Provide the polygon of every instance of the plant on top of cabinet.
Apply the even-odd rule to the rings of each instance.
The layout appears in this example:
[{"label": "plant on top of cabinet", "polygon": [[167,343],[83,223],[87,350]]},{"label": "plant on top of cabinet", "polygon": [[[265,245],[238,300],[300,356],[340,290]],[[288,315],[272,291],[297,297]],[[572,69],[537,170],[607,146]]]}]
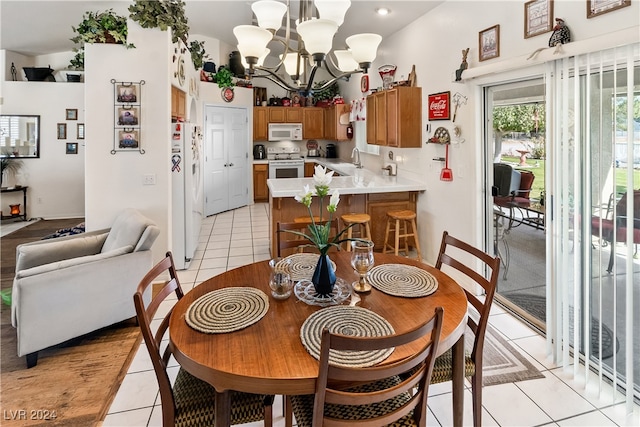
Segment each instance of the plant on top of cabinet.
[{"label": "plant on top of cabinet", "polygon": [[217,73],[215,75],[215,81],[220,88],[232,87],[234,86],[233,79],[233,73],[227,68],[223,66],[220,66]]},{"label": "plant on top of cabinet", "polygon": [[337,82],[331,85],[324,89],[320,90],[315,90],[321,87],[329,81],[326,80],[314,82],[313,89],[313,96],[316,102],[317,107],[324,106],[328,105],[333,98],[340,93],[339,86]]},{"label": "plant on top of cabinet", "polygon": [[175,44],[180,39],[187,47],[191,54],[192,61],[196,69],[202,68],[204,61],[207,57],[204,47],[204,42],[200,42],[195,40],[190,43],[188,42],[189,34],[189,29],[188,20],[185,13],[184,4],[183,0],[163,0],[159,1],[135,0],[133,5],[129,5],[130,18],[139,23],[142,28],[158,28],[164,32],[171,26],[172,32],[172,40]]},{"label": "plant on top of cabinet", "polygon": [[122,44],[128,48],[135,48],[133,44],[127,42],[127,36],[128,30],[126,17],[121,16],[116,14],[112,9],[100,12],[84,12],[83,19],[77,27],[72,26],[72,31],[78,34],[69,40],[79,45],[72,50],[77,53],[70,62],[70,67],[79,70],[84,69],[84,43],[109,43]]}]

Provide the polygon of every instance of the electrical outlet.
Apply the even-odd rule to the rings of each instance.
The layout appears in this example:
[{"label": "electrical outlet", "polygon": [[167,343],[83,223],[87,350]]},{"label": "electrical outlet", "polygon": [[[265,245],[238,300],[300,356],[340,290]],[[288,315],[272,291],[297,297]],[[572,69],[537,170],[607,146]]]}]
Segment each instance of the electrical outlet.
[{"label": "electrical outlet", "polygon": [[142,178],[142,184],[145,185],[155,185],[156,183],[156,175],[154,174],[144,174]]}]

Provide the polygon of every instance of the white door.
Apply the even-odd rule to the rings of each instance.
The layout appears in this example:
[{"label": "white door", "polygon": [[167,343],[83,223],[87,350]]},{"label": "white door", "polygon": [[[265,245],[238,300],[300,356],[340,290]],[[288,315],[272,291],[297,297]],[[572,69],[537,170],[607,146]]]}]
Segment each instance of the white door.
[{"label": "white door", "polygon": [[248,158],[248,134],[247,113],[246,109],[242,108],[207,106],[205,112],[205,138],[204,181],[205,215],[208,216],[239,207],[248,205],[248,180],[247,176]]}]

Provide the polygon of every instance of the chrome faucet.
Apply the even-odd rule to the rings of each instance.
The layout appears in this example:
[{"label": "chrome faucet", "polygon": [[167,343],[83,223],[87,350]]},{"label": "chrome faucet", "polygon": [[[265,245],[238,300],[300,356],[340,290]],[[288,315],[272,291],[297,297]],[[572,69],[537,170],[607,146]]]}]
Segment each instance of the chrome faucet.
[{"label": "chrome faucet", "polygon": [[358,148],[356,147],[355,146],[352,152],[351,157],[353,163],[356,167],[357,168],[363,168],[363,167],[360,160],[360,153]]}]

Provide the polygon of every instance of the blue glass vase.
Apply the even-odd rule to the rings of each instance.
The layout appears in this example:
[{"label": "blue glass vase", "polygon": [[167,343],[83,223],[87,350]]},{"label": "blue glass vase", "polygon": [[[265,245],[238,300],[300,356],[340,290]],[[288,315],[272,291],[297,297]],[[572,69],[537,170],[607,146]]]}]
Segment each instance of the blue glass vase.
[{"label": "blue glass vase", "polygon": [[312,282],[316,292],[319,297],[327,297],[331,295],[335,286],[336,278],[335,272],[329,256],[325,254],[326,255],[320,255],[312,278]]}]

